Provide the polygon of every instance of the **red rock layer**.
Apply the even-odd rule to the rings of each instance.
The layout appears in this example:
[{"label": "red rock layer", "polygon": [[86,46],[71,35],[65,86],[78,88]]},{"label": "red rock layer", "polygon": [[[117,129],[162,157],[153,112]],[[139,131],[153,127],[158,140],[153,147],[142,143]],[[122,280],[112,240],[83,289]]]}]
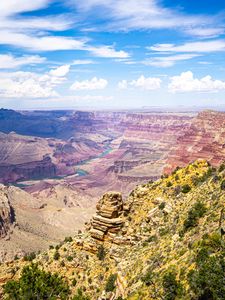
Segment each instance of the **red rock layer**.
[{"label": "red rock layer", "polygon": [[208,160],[211,164],[217,166],[221,164],[225,159],[225,113],[221,112],[207,111],[199,113],[197,117],[193,119],[192,123],[190,127],[182,136],[178,138],[177,142],[171,150],[168,156],[166,163],[165,172],[169,172],[177,166],[183,166],[197,159],[204,159]]}]

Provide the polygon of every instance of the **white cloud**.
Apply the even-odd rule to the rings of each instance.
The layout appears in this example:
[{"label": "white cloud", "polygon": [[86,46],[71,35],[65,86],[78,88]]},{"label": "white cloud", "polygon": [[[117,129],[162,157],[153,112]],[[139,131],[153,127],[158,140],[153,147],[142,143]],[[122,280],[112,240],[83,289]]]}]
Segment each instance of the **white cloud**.
[{"label": "white cloud", "polygon": [[4,73],[4,77],[0,76],[0,93],[1,97],[6,98],[41,98],[54,97],[58,95],[53,89],[52,85],[47,81],[43,81],[37,74],[28,72],[17,72],[8,74],[8,78]]},{"label": "white cloud", "polygon": [[129,87],[129,86],[132,87],[139,88],[145,90],[155,90],[160,88],[161,86],[161,80],[160,78],[152,77],[146,77],[143,75],[142,75],[136,80],[129,81],[123,80],[118,83],[118,87],[121,89],[125,89]]},{"label": "white cloud", "polygon": [[68,74],[70,69],[70,65],[63,65],[59,67],[50,71],[49,74],[53,76],[59,77],[63,77],[67,75]]},{"label": "white cloud", "polygon": [[157,67],[170,67],[174,65],[177,61],[181,61],[188,60],[197,57],[201,56],[198,54],[177,54],[179,55],[165,56],[159,57],[155,57],[151,59],[148,59],[142,62],[144,63],[142,64],[154,66]]},{"label": "white cloud", "polygon": [[11,0],[9,1],[1,1],[0,4],[0,15],[3,16],[8,16],[24,12],[27,12],[37,10],[45,7],[51,2],[48,0],[37,0],[33,1],[27,0]]},{"label": "white cloud", "polygon": [[129,0],[129,4],[123,0],[94,0],[78,1],[68,0],[82,12],[90,16],[90,12],[94,12],[95,16],[108,20],[105,26],[107,30],[121,30],[123,31],[141,29],[172,29],[183,30],[184,32],[192,34],[191,29],[198,31],[200,33],[200,28],[204,37],[212,35],[212,31],[215,34],[219,34],[222,32],[217,29],[222,17],[213,17],[201,15],[188,15],[178,10],[166,8],[162,6],[158,0]]},{"label": "white cloud", "polygon": [[202,41],[198,42],[194,42],[186,43],[182,45],[166,44],[157,44],[148,48],[149,50],[161,52],[189,52],[193,53],[195,52],[199,53],[225,51],[225,40],[220,40],[216,40]]},{"label": "white cloud", "polygon": [[32,99],[41,98],[57,97],[60,95],[55,91],[55,87],[61,84],[66,80],[65,76],[69,70],[69,66],[62,66],[63,68],[60,67],[56,69],[44,74],[40,74],[32,72],[25,72],[21,71],[8,73],[4,72],[0,73],[0,96],[4,98],[28,98]]},{"label": "white cloud", "polygon": [[11,69],[19,67],[25,65],[30,65],[43,63],[46,59],[46,58],[38,56],[39,55],[30,56],[26,56],[16,57],[12,55],[8,54],[0,54],[0,69]]},{"label": "white cloud", "polygon": [[70,88],[72,90],[96,90],[105,89],[108,84],[108,81],[105,79],[94,77],[91,80],[77,81],[74,82]]},{"label": "white cloud", "polygon": [[72,63],[72,65],[86,65],[93,64],[96,63],[92,60],[84,60],[86,59],[81,60],[77,59],[79,60],[74,60]]},{"label": "white cloud", "polygon": [[127,80],[123,80],[118,83],[118,88],[121,89],[127,89],[128,88],[128,84]]},{"label": "white cloud", "polygon": [[43,36],[39,37],[33,36],[27,34],[11,32],[7,31],[1,31],[0,29],[0,44],[5,44],[22,47],[23,48],[34,51],[45,51],[68,50],[79,50],[84,49],[85,41],[72,39],[70,38],[58,36]]},{"label": "white cloud", "polygon": [[122,50],[117,51],[111,46],[103,46],[99,47],[87,47],[87,51],[88,49],[93,55],[105,58],[128,58],[130,55],[126,52]]},{"label": "white cloud", "polygon": [[196,28],[189,28],[185,31],[189,34],[197,37],[210,38],[216,37],[220,35],[224,34],[224,28],[220,27],[216,28],[209,28],[205,27],[205,28],[198,27]]},{"label": "white cloud", "polygon": [[115,50],[113,46],[91,46],[87,44],[87,38],[76,38],[65,36],[55,35],[55,32],[62,31],[72,28],[77,18],[74,18],[67,14],[54,16],[48,15],[45,17],[24,17],[22,13],[36,10],[48,7],[53,2],[49,0],[37,0],[33,1],[23,0],[13,0],[6,2],[1,0],[0,7],[0,45],[8,45],[26,49],[30,51],[47,51],[70,50],[78,50],[87,51],[91,53],[95,56],[113,58],[121,58],[128,57],[128,53],[122,50]]},{"label": "white cloud", "polygon": [[213,78],[209,75],[208,75],[200,79],[194,78],[194,76],[192,72],[191,71],[187,71],[182,73],[178,76],[171,77],[170,79],[171,81],[168,86],[170,92],[176,93],[177,92],[215,92],[221,90],[225,90],[225,81],[211,79]]}]

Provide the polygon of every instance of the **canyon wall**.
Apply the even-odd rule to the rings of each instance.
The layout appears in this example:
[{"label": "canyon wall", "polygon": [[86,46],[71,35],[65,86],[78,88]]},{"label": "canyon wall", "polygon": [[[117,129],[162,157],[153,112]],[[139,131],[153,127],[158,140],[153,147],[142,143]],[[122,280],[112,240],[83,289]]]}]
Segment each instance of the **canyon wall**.
[{"label": "canyon wall", "polygon": [[199,158],[205,159],[210,162],[213,166],[217,166],[225,161],[225,113],[221,112],[209,111],[206,111],[199,113],[197,117],[192,120],[191,125],[188,130],[185,131],[184,134],[179,137],[177,141],[173,146],[171,150],[168,155],[168,159],[166,160],[166,164],[165,171],[169,172],[174,169],[178,166],[183,166]]}]

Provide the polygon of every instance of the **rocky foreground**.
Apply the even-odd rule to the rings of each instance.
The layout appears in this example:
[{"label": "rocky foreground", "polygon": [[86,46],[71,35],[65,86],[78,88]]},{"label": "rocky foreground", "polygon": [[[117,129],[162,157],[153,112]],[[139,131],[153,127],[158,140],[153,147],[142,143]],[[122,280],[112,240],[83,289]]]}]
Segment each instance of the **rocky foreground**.
[{"label": "rocky foreground", "polygon": [[[0,281],[1,285],[12,279],[16,280],[20,276],[22,268],[29,263],[28,260],[38,263],[39,267],[52,272],[59,272],[71,288],[71,297],[80,291],[91,299],[102,300],[125,299],[129,300],[150,299],[197,299],[224,299],[225,261],[225,243],[224,239],[225,227],[224,211],[225,207],[225,166],[222,165],[216,170],[203,160],[199,160],[184,168],[179,169],[157,181],[138,186],[124,202],[120,193],[113,192],[105,194],[98,203],[96,213],[86,226],[86,230],[77,234],[72,238],[66,238],[64,242],[55,247],[51,247],[48,251],[22,259],[18,259],[1,265],[0,270]],[[81,297],[73,299],[86,299]]]}]

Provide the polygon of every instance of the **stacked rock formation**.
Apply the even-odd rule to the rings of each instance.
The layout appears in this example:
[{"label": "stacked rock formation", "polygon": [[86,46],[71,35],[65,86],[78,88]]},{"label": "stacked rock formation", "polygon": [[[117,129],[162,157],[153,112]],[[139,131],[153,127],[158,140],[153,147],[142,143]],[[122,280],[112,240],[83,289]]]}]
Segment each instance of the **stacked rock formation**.
[{"label": "stacked rock formation", "polygon": [[123,207],[122,194],[115,192],[110,192],[105,194],[104,194],[97,204],[96,208],[97,210],[96,214],[93,217],[91,221],[91,226],[90,231],[91,237],[102,241],[111,234],[117,233],[120,229],[123,223]]}]

